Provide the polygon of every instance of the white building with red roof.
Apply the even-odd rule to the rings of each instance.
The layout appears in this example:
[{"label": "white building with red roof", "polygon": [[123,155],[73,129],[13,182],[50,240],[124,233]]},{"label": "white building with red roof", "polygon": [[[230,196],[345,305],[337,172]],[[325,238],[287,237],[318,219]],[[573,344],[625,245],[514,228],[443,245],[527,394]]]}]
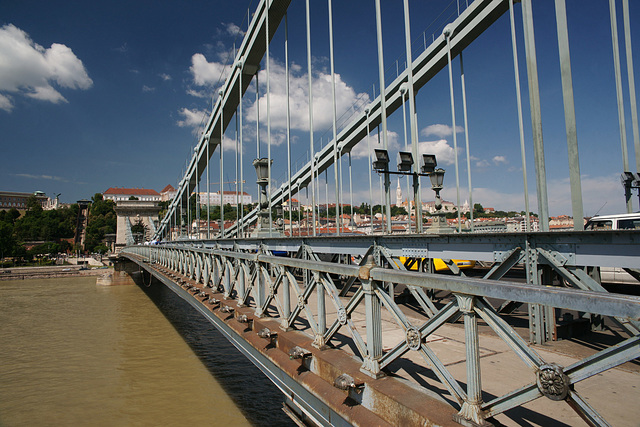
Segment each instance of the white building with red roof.
[{"label": "white building with red roof", "polygon": [[177,191],[172,185],[168,184],[165,188],[160,191],[161,199],[161,201],[170,201],[174,199],[176,195]]},{"label": "white building with red roof", "polygon": [[161,201],[161,195],[156,191],[152,189],[128,188],[111,187],[102,193],[105,200],[111,200],[115,202],[129,200],[134,197],[141,201],[153,201],[157,202]]}]

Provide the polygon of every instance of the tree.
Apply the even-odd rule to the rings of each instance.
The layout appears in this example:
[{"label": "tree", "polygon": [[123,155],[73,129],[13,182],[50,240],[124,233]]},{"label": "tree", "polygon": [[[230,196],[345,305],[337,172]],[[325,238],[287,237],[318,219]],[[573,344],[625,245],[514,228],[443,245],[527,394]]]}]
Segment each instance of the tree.
[{"label": "tree", "polygon": [[92,252],[96,246],[100,245],[106,234],[111,234],[116,233],[117,219],[114,207],[115,203],[110,200],[103,200],[101,193],[96,193],[93,198],[94,201],[90,208],[88,223],[86,230],[85,247],[86,250]]},{"label": "tree", "polygon": [[128,200],[132,200],[136,201],[134,200],[139,200],[139,198],[135,196],[131,195],[133,196],[130,196]]},{"label": "tree", "polygon": [[13,255],[14,250],[16,245],[15,239],[13,235],[13,227],[11,223],[5,222],[0,222],[0,258],[7,256]]},{"label": "tree", "polygon": [[94,248],[94,252],[101,253],[99,254],[104,254],[108,252],[109,248],[105,245],[104,244],[100,244]]},{"label": "tree", "polygon": [[475,203],[473,207],[474,214],[475,213],[484,213],[484,209],[482,205],[479,203]]},{"label": "tree", "polygon": [[35,195],[31,195],[27,200],[26,204],[27,208],[27,211],[42,211],[42,206],[40,202],[36,196]]},{"label": "tree", "polygon": [[409,215],[408,214],[405,208],[401,206],[392,206],[391,209],[391,216],[405,215]]}]

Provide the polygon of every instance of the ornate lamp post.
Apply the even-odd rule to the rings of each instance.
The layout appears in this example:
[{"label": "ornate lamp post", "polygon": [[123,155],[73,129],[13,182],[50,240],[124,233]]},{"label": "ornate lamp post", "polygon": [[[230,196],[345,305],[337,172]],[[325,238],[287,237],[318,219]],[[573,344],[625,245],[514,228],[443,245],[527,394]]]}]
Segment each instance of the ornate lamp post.
[{"label": "ornate lamp post", "polygon": [[275,227],[270,227],[269,218],[269,205],[266,188],[268,184],[269,169],[273,160],[270,161],[266,158],[261,158],[253,161],[253,165],[256,169],[257,179],[256,183],[259,185],[260,191],[258,203],[259,203],[260,210],[258,214],[258,223],[256,229],[253,233],[254,237],[275,237],[281,234],[275,230]]},{"label": "ornate lamp post", "polygon": [[433,215],[432,225],[425,231],[428,233],[438,234],[453,233],[453,229],[446,224],[445,213],[441,211],[442,203],[440,195],[443,185],[445,170],[440,168],[434,170],[429,175],[433,189],[436,194],[435,201],[435,207],[436,211]]}]

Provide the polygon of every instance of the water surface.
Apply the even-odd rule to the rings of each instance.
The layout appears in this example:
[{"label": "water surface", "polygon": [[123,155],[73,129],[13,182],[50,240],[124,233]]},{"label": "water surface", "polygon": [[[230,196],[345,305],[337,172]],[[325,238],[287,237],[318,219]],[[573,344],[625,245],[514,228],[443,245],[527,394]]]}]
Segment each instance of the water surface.
[{"label": "water surface", "polygon": [[271,383],[215,330],[212,325],[163,285],[155,283],[149,288],[134,286],[96,286],[96,277],[7,281],[0,282],[0,423],[1,427],[80,425],[103,426],[183,426],[227,426],[292,424],[280,409],[283,398]]}]

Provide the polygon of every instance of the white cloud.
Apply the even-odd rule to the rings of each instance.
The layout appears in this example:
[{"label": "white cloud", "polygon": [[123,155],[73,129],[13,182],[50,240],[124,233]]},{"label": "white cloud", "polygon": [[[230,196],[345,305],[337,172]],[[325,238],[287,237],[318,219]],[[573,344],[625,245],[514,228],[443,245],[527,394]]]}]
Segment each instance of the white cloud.
[{"label": "white cloud", "polygon": [[448,165],[454,164],[455,160],[455,155],[454,148],[450,146],[445,139],[441,139],[437,141],[429,141],[419,142],[418,148],[418,152],[422,154],[436,154],[436,159],[439,165],[445,164]]},{"label": "white cloud", "polygon": [[[598,212],[602,214],[611,214],[625,212],[624,199],[618,173],[605,176],[593,176],[583,175],[581,179],[584,216],[592,216]],[[480,203],[485,207],[494,207],[495,209],[509,211],[524,211],[524,199],[522,183],[519,188],[513,192],[502,191],[491,188],[473,187],[473,199],[475,203]],[[571,194],[569,177],[558,179],[551,179],[547,181],[549,213],[552,217],[562,214],[572,215]],[[534,212],[538,212],[535,187],[529,189],[530,209]],[[442,196],[452,201],[455,197],[455,184],[448,186],[445,182],[445,189]]]},{"label": "white cloud", "polygon": [[235,153],[236,149],[236,140],[224,134],[223,145],[224,152],[228,152]]},{"label": "white cloud", "polygon": [[[498,210],[511,211],[515,211],[519,212],[524,210],[524,198],[522,190],[512,193],[501,191],[493,188],[473,187],[473,199],[474,203],[479,203],[485,207],[492,207]],[[448,185],[445,182],[445,190],[442,195],[450,200],[455,200],[456,196],[455,179],[453,179],[452,184]],[[530,194],[530,209],[535,212],[537,211],[535,196],[535,192]],[[461,187],[461,198],[467,198],[468,194],[468,190],[464,191]],[[445,175],[445,180],[447,179]]]},{"label": "white cloud", "polygon": [[126,53],[128,50],[127,42],[125,42],[124,44],[119,47],[113,49],[116,51],[122,53]]},{"label": "white cloud", "polygon": [[93,83],[89,77],[81,60],[77,58],[70,48],[62,44],[54,43],[47,49],[33,42],[25,32],[11,24],[0,27],[0,92],[4,92],[0,101],[0,108],[6,111],[10,111],[13,105],[6,93],[17,93],[37,99],[55,103],[66,102],[65,98],[52,86],[53,82],[62,88],[75,89],[89,89]]},{"label": "white cloud", "polygon": [[476,163],[476,167],[481,168],[486,168],[490,167],[490,163],[485,159],[481,159],[483,160],[478,160]]},{"label": "white cloud", "polygon": [[161,77],[163,81],[168,81],[172,80],[172,77],[169,75],[165,73],[161,73],[160,75],[159,73],[159,77]]},{"label": "white cloud", "polygon": [[[453,134],[452,130],[454,129],[450,126],[445,124],[435,124],[427,126],[420,131],[421,136],[427,137],[433,135],[442,138],[449,136]],[[460,133],[464,131],[464,128],[460,126],[456,126],[456,133]]]},{"label": "white cloud", "polygon": [[508,162],[505,156],[494,156],[492,160],[496,165],[503,164],[507,164]]},{"label": "white cloud", "polygon": [[25,95],[38,100],[49,101],[55,103],[63,102],[67,102],[65,98],[51,86],[43,86],[39,87],[34,87],[32,92],[26,92]]},{"label": "white cloud", "polygon": [[13,108],[13,105],[11,101],[11,97],[0,94],[0,109],[4,110],[8,112],[11,112]]},{"label": "white cloud", "polygon": [[197,53],[192,56],[192,64],[190,68],[193,78],[195,84],[199,86],[211,86],[216,87],[221,85],[226,78],[230,70],[230,66],[217,62],[208,62],[204,55],[200,53]]},{"label": "white cloud", "polygon": [[[371,155],[373,159],[375,157],[373,150],[377,148],[382,148],[382,134],[380,137],[380,143],[378,143],[378,135],[370,135],[368,143],[366,137],[362,140],[352,149],[351,154],[353,159],[359,159],[368,158],[369,154],[369,143],[371,147]],[[390,153],[390,161],[395,163],[395,156],[394,152],[400,151],[400,145],[398,141],[398,135],[396,132],[388,130],[387,133],[387,139],[388,149]]]},{"label": "white cloud", "polygon": [[142,91],[146,93],[147,92],[154,92],[156,90],[155,88],[144,85],[143,84]]},{"label": "white cloud", "polygon": [[199,91],[192,89],[188,89],[187,92],[187,94],[198,98],[209,98],[211,95],[210,91],[203,90]]},{"label": "white cloud", "polygon": [[229,35],[236,36],[242,36],[245,34],[241,28],[237,25],[233,23],[229,23],[225,24],[223,23],[226,27],[226,31]]},{"label": "white cloud", "polygon": [[66,178],[58,177],[59,176],[43,175],[38,175],[23,173],[19,173],[21,174],[15,174],[15,176],[24,178],[35,179],[41,179],[57,181],[62,182],[69,182]]},{"label": "white cloud", "polygon": [[[597,176],[581,175],[581,181],[583,204],[583,208],[585,216],[591,216],[598,212],[601,214],[611,214],[622,213],[626,211],[622,186],[620,183],[618,172],[607,176]],[[552,216],[563,214],[571,215],[572,210],[571,205],[571,194],[569,177],[561,179],[554,179],[548,180],[548,191],[549,211]],[[535,197],[535,191],[532,196]]]},{"label": "white cloud", "polygon": [[[272,58],[270,65],[270,112],[272,145],[280,145],[286,141],[286,103],[285,69],[283,64],[279,63]],[[299,65],[292,63],[290,67],[290,76],[289,81],[291,130],[309,131],[308,108],[308,77]],[[206,86],[205,90],[187,89],[190,95],[207,99],[215,89],[221,86],[230,69],[231,68],[220,62],[208,62],[203,54],[197,53],[192,56],[191,72],[194,84],[198,86]],[[318,71],[313,78],[314,130],[319,131],[330,129],[333,119],[331,81],[331,75]],[[347,121],[355,113],[362,110],[369,101],[369,96],[365,93],[357,94],[354,89],[341,80],[340,74],[336,74],[336,112],[339,125]],[[266,92],[266,70],[262,69],[259,75],[261,97],[258,102],[260,110],[260,122],[266,126],[267,121],[266,112],[267,101]],[[255,101],[252,97],[246,96],[248,104],[245,110],[245,123],[255,123],[257,110]],[[178,122],[180,126],[198,126],[201,122],[186,119],[191,110],[185,108],[179,112],[186,118]],[[226,58],[228,53],[219,45],[219,58]],[[261,125],[261,140],[266,140],[266,134]]]},{"label": "white cloud", "polygon": [[[292,64],[290,68],[289,86],[291,129],[309,131],[308,75],[296,64]],[[333,116],[332,86],[331,75],[317,70],[312,77],[313,107],[313,118],[314,130],[322,131],[328,129],[332,126]],[[286,129],[286,85],[284,64],[277,62],[272,58],[270,64],[270,116],[272,129]],[[336,110],[337,117],[341,123],[356,112],[362,110],[369,101],[369,96],[365,93],[356,93],[354,89],[341,79],[340,74],[335,74]],[[267,105],[266,88],[266,70],[262,69],[259,75],[261,96],[259,100],[260,118],[260,123],[266,123],[266,109]],[[247,121],[256,122],[256,105],[254,101],[246,111]]]},{"label": "white cloud", "polygon": [[178,112],[184,119],[177,121],[178,126],[183,127],[193,127],[196,133],[200,126],[203,122],[205,118],[209,116],[208,112],[202,110],[183,108]]}]

